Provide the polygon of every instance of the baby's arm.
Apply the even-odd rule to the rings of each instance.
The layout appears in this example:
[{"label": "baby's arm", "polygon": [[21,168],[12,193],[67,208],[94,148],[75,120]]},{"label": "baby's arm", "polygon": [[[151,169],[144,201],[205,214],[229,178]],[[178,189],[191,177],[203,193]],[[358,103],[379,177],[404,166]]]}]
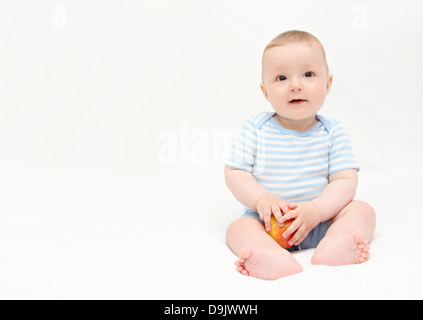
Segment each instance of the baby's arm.
[{"label": "baby's arm", "polygon": [[237,200],[244,205],[253,210],[257,211],[256,205],[258,200],[265,195],[269,194],[269,191],[268,191],[258,184],[254,176],[246,171],[238,169],[233,168],[226,166],[225,169],[225,180],[226,184]]},{"label": "baby's arm", "polygon": [[266,230],[270,231],[271,227],[270,221],[272,213],[282,227],[283,222],[281,222],[282,214],[288,212],[288,208],[292,209],[296,208],[296,204],[289,203],[272,194],[260,185],[256,180],[253,175],[243,170],[233,168],[226,166],[225,169],[225,178],[226,184],[238,201],[252,210],[257,211],[260,217],[264,222]]},{"label": "baby's arm", "polygon": [[321,222],[329,220],[339,213],[346,205],[354,199],[358,182],[358,175],[356,169],[346,169],[348,170],[343,170],[332,173],[329,177],[329,183],[320,196],[312,201],[316,206],[319,212],[321,218]]}]

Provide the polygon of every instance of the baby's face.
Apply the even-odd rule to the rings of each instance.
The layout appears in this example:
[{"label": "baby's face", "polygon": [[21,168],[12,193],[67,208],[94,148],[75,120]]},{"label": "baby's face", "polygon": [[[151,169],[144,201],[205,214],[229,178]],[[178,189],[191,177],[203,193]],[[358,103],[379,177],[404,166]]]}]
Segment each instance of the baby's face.
[{"label": "baby's face", "polygon": [[294,43],[289,45],[272,47],[264,52],[262,69],[263,81],[261,87],[265,98],[269,101],[276,112],[278,117],[288,121],[301,121],[313,119],[322,106],[329,91],[332,81],[332,75],[329,75],[323,50],[316,44],[311,45],[307,43]]}]

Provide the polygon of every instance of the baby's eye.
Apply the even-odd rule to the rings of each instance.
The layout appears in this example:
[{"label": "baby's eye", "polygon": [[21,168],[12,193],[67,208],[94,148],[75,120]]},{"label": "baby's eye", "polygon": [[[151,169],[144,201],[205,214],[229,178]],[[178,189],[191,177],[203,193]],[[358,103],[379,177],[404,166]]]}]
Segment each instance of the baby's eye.
[{"label": "baby's eye", "polygon": [[304,76],[307,77],[313,77],[314,75],[314,73],[312,72],[306,72]]},{"label": "baby's eye", "polygon": [[282,75],[281,75],[277,77],[277,81],[282,81],[286,80],[286,77]]}]

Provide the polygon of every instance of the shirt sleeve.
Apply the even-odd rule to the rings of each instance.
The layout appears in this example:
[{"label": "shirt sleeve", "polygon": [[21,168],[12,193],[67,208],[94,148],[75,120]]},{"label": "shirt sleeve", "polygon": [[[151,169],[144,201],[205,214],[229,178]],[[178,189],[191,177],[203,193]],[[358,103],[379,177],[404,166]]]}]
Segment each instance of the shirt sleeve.
[{"label": "shirt sleeve", "polygon": [[251,119],[248,119],[246,123],[242,127],[242,128],[237,135],[234,143],[227,158],[226,157],[225,165],[234,168],[244,170],[250,173],[252,173],[255,162],[257,149],[257,129]]},{"label": "shirt sleeve", "polygon": [[342,126],[338,123],[333,129],[331,135],[332,133],[331,146],[329,156],[329,175],[337,171],[349,169],[357,169],[358,172],[360,168],[354,156],[351,142],[348,134]]}]

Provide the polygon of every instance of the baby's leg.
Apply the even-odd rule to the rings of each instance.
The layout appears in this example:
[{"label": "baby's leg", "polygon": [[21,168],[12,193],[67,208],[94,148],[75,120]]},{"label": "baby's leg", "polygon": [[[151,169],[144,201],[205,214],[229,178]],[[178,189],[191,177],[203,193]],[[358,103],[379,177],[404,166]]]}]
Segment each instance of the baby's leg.
[{"label": "baby's leg", "polygon": [[326,234],[317,247],[312,258],[312,264],[337,265],[342,265],[362,263],[368,260],[370,246],[368,244],[374,234],[376,222],[375,214],[373,208],[365,202],[359,201],[352,201],[336,216],[331,220],[331,225]]},{"label": "baby's leg", "polygon": [[244,217],[234,221],[228,228],[226,236],[227,243],[229,247],[239,258],[235,263],[239,272],[245,275],[256,277],[262,279],[271,280],[294,274],[302,271],[302,267],[288,251],[284,249],[266,233],[263,224],[254,218]]}]

